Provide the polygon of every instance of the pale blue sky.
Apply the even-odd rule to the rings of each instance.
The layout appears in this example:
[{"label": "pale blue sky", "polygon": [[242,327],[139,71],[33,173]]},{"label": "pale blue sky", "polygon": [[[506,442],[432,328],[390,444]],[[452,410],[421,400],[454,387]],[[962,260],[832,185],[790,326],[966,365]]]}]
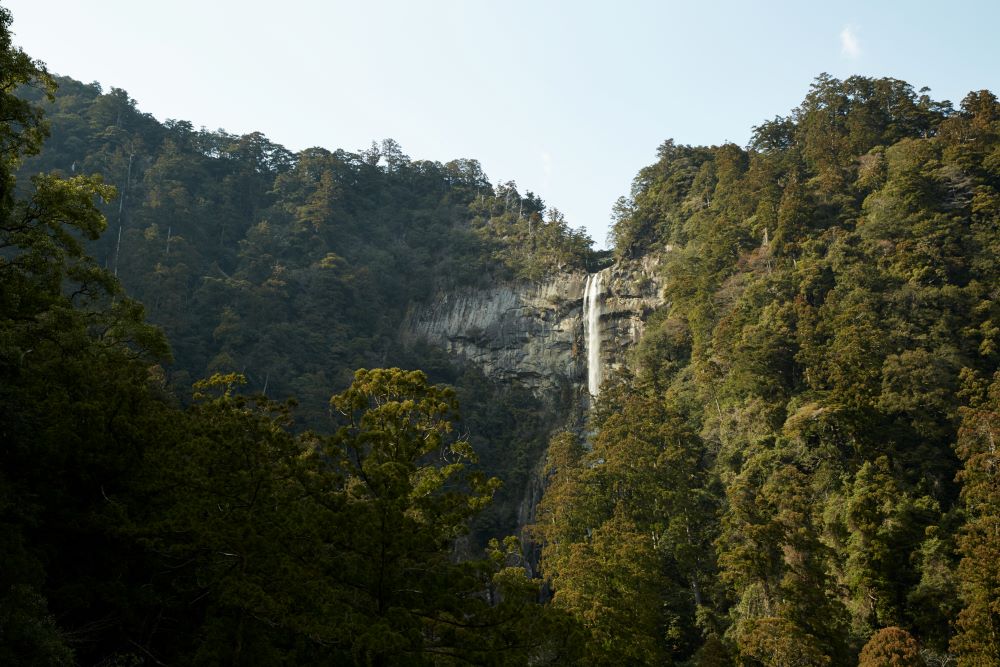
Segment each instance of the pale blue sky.
[{"label": "pale blue sky", "polygon": [[683,144],[747,143],[753,126],[799,104],[814,77],[824,71],[841,78],[856,74],[898,77],[957,104],[969,90],[987,88],[1000,93],[1000,1],[660,2],[512,1],[491,3],[453,0],[261,1],[0,0],[14,15],[15,42],[58,74],[126,89],[151,114],[238,133],[259,130],[293,151],[315,145],[356,150],[384,137],[394,137],[411,157],[444,161],[459,157],[478,158],[493,182],[512,180],[561,210],[573,226],[585,226],[602,246],[613,201],[627,192],[638,169],[654,161],[657,145],[670,137]]}]

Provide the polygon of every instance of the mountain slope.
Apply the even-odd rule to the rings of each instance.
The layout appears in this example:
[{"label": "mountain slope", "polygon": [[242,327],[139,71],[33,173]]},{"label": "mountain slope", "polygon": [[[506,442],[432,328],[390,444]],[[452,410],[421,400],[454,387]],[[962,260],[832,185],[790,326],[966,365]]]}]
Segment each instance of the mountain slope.
[{"label": "mountain slope", "polygon": [[540,507],[538,533],[545,542],[542,571],[554,580],[554,604],[570,609],[594,632],[593,654],[644,646],[638,659],[682,660],[722,649],[750,664],[836,664],[848,664],[878,628],[900,626],[917,638],[933,661],[957,651],[963,665],[990,654],[996,626],[982,606],[997,602],[996,580],[981,556],[997,546],[980,528],[997,511],[981,504],[997,487],[981,474],[998,460],[986,443],[996,426],[985,417],[986,389],[998,372],[1000,205],[1000,105],[988,90],[969,94],[958,111],[897,80],[821,76],[799,108],[756,128],[751,146],[692,147],[663,143],[659,161],[638,173],[631,197],[620,201],[614,234],[619,255],[663,253],[666,307],[651,323],[628,372],[608,385],[592,418],[590,449],[558,438],[549,450],[551,485]]}]

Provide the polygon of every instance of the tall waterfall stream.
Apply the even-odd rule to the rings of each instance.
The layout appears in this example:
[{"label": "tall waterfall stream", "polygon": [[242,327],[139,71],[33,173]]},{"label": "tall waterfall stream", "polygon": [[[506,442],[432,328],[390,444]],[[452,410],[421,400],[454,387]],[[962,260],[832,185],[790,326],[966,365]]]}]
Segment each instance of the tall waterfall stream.
[{"label": "tall waterfall stream", "polygon": [[587,357],[588,391],[593,396],[598,396],[602,379],[601,356],[601,344],[600,321],[602,306],[601,292],[602,282],[602,274],[598,272],[588,276],[585,283],[584,302],[584,316]]}]

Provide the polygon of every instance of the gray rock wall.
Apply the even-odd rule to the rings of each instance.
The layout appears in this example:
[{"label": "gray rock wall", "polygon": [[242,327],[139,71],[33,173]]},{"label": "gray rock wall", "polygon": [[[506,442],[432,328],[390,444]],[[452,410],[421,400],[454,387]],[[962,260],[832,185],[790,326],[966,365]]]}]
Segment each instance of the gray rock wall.
[{"label": "gray rock wall", "polygon": [[[552,426],[553,430],[571,423],[583,424],[583,412],[590,404],[587,388],[587,356],[584,325],[584,292],[587,273],[564,273],[538,283],[505,283],[486,289],[459,291],[439,294],[431,303],[412,306],[399,333],[404,343],[424,342],[441,347],[454,356],[478,365],[487,377],[501,383],[516,383],[530,389],[550,409],[566,398],[563,389],[569,387],[573,393],[571,414]],[[601,357],[604,379],[626,362],[629,350],[641,339],[648,316],[664,304],[658,258],[648,257],[641,260],[616,263],[602,271]],[[543,454],[525,488],[519,490],[518,526],[533,524],[535,509],[544,489]],[[534,567],[538,552],[525,537],[529,567]]]},{"label": "gray rock wall", "polygon": [[[487,289],[457,291],[440,294],[429,304],[416,305],[410,309],[399,334],[404,342],[423,341],[440,347],[457,357],[478,365],[487,376],[499,382],[516,382],[543,397],[568,384],[577,391],[585,392],[587,367],[583,315],[583,302],[586,273],[562,273],[539,283],[503,283]],[[620,262],[603,270],[602,316],[600,320],[602,361],[605,376],[624,363],[628,352],[641,337],[647,317],[663,303],[657,258],[648,257],[638,261]]]}]

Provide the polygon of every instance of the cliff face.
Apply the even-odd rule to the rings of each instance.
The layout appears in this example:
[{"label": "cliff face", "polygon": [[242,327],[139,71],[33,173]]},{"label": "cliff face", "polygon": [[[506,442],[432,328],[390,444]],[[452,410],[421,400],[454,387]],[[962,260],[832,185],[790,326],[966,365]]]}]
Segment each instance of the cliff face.
[{"label": "cliff face", "polygon": [[[553,396],[553,392],[568,387],[581,396],[586,394],[587,376],[587,338],[585,330],[584,293],[587,274],[566,272],[539,283],[506,283],[487,289],[461,291],[441,294],[429,304],[412,307],[402,326],[401,337],[404,342],[423,341],[441,347],[457,357],[478,365],[487,376],[499,382],[514,382],[529,388],[541,398]],[[599,327],[601,365],[604,377],[624,363],[628,351],[641,337],[646,319],[652,311],[663,303],[658,272],[659,258],[647,257],[642,260],[620,262],[601,271],[601,283]]]},{"label": "cliff face", "polygon": [[660,256],[649,256],[640,260],[619,262],[602,271],[601,311],[599,320],[601,345],[600,354],[603,379],[625,364],[629,351],[638,343],[644,332],[646,320],[657,309],[664,305],[662,293],[663,284],[660,275]]},{"label": "cliff face", "polygon": [[[539,283],[505,283],[486,289],[442,293],[430,303],[412,306],[399,333],[404,344],[422,341],[441,348],[458,358],[478,365],[487,377],[501,384],[511,383],[530,389],[557,419],[550,429],[582,427],[588,405],[588,345],[599,339],[599,375],[606,378],[626,361],[629,350],[641,339],[648,316],[663,303],[658,257],[648,257],[641,260],[616,263],[600,272],[598,298],[589,300],[598,310],[588,313],[584,295],[586,285],[594,285],[596,276],[583,273],[564,273]],[[517,508],[518,528],[531,524],[544,487],[543,467],[545,451],[540,451],[532,473],[515,493],[520,499]],[[528,567],[534,567],[539,553],[526,537]],[[590,336],[588,321],[597,323],[597,336]]]}]

